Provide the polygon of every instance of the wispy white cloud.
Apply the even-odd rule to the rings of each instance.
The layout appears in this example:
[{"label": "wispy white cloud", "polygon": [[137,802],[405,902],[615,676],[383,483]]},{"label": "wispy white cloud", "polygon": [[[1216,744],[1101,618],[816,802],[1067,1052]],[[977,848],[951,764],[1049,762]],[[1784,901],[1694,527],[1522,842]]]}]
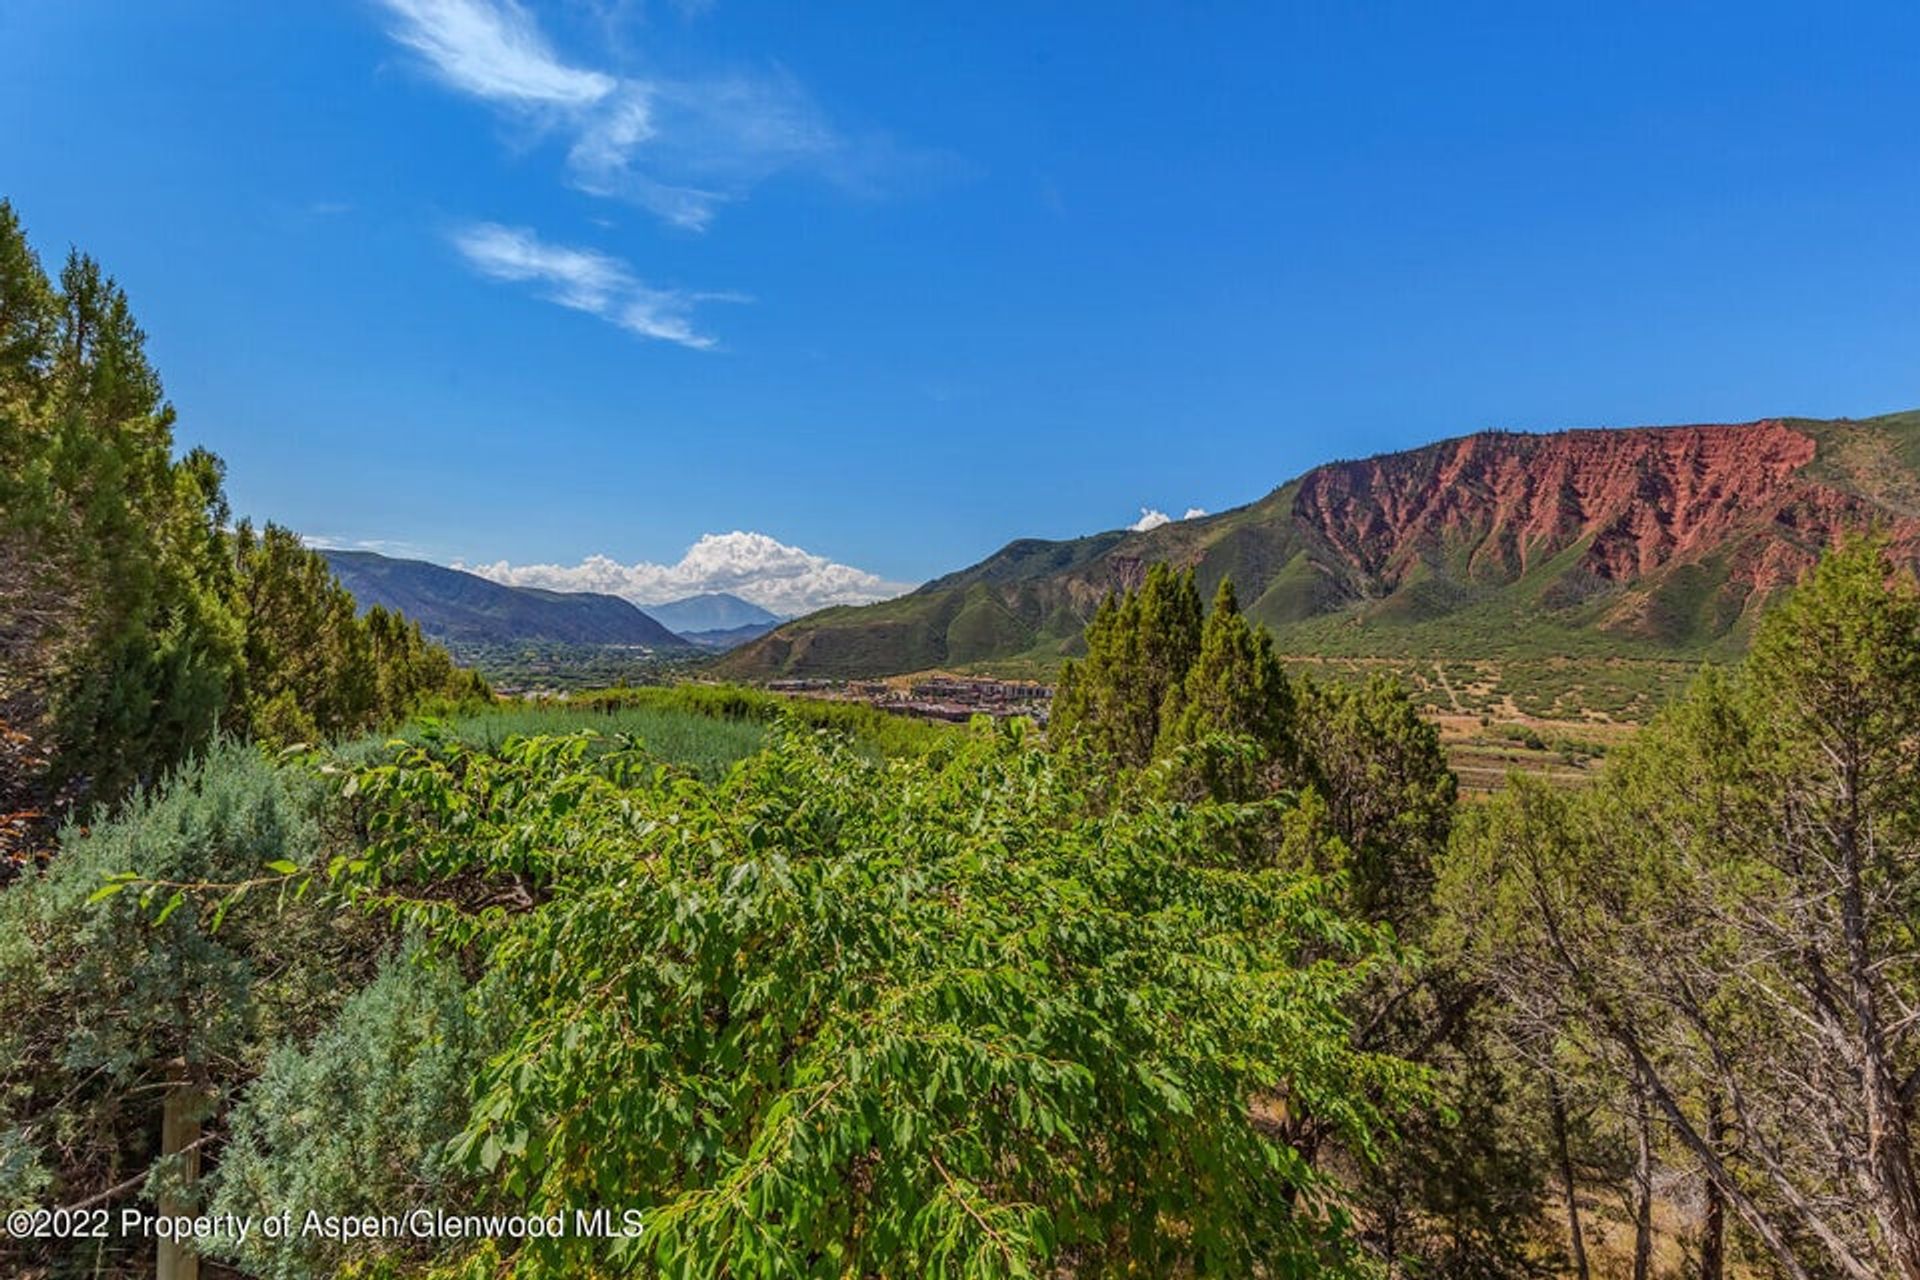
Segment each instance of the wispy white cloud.
[{"label": "wispy white cloud", "polygon": [[733,73],[694,79],[638,77],[570,64],[556,55],[533,20],[514,0],[382,0],[394,19],[392,37],[419,55],[436,77],[449,86],[567,136],[567,180],[587,193],[628,201],[685,230],[704,230],[724,204],[743,198],[753,186],[783,170],[805,168],[847,187],[869,185],[871,163],[834,130],[800,85],[784,73]]},{"label": "wispy white cloud", "polygon": [[715,339],[694,329],[691,312],[698,303],[715,301],[745,301],[741,295],[654,288],[639,281],[625,261],[594,250],[545,242],[528,229],[480,222],[457,230],[451,237],[453,245],[473,269],[493,280],[533,284],[548,301],[593,315],[639,335],[702,350],[715,348]]},{"label": "wispy white cloud", "polygon": [[539,564],[515,565],[505,561],[479,565],[456,563],[458,567],[505,584],[568,591],[594,591],[622,596],[643,607],[708,592],[727,592],[782,615],[795,615],[834,605],[868,603],[904,594],[912,584],[888,581],[873,573],[827,559],[761,533],[736,531],[702,536],[677,563],[623,563],[605,555],[591,555],[577,565]]},{"label": "wispy white cloud", "polygon": [[829,173],[845,146],[801,87],[788,76],[731,75],[702,81],[623,81],[619,92],[601,109],[582,116],[567,159],[572,182],[587,193],[627,200],[684,229],[703,230],[723,205],[743,197],[752,187],[783,170],[811,166]]},{"label": "wispy white cloud", "polygon": [[424,558],[428,550],[410,541],[373,538],[350,538],[327,534],[303,534],[299,536],[303,545],[316,550],[342,550],[367,551],[400,558]]},{"label": "wispy white cloud", "polygon": [[[1126,527],[1134,532],[1145,532],[1174,522],[1175,518],[1160,510],[1142,506],[1140,518]],[[1208,514],[1204,509],[1197,507],[1189,507],[1179,519],[1186,520],[1202,517]]]},{"label": "wispy white cloud", "polygon": [[527,106],[582,107],[606,98],[617,86],[615,78],[602,72],[567,65],[554,54],[532,18],[513,0],[384,0],[396,20],[389,32],[395,40],[418,53],[437,76],[453,88],[496,102]]}]

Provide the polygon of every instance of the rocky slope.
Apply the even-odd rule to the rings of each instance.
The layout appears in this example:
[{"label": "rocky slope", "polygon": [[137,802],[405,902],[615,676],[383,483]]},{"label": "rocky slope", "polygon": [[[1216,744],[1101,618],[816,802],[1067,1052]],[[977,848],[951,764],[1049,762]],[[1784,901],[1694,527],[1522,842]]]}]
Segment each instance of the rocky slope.
[{"label": "rocky slope", "polygon": [[722,660],[731,676],[870,675],[967,664],[1048,666],[1075,652],[1085,619],[1109,591],[1133,585],[1156,560],[1196,568],[1204,592],[1230,574],[1248,606],[1288,652],[1380,656],[1700,656],[1738,652],[1758,612],[1843,531],[1880,526],[1908,562],[1920,561],[1920,412],[1860,420],[1802,420],[1531,434],[1489,431],[1395,454],[1323,465],[1245,507],[1140,533],[1111,532],[1065,542],[1017,541],[979,564],[880,605],[830,610],[789,623]]}]

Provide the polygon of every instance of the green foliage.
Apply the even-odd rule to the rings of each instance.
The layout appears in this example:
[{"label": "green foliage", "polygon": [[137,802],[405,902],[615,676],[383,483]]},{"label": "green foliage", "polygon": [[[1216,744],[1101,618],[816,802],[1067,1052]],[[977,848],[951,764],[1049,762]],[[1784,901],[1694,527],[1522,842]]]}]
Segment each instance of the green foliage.
[{"label": "green foliage", "polygon": [[[1223,579],[1187,665],[1166,688],[1152,760],[1139,777],[1145,791],[1186,800],[1286,799],[1249,808],[1266,819],[1222,826],[1211,843],[1233,866],[1275,866],[1339,877],[1341,908],[1357,918],[1390,923],[1403,938],[1419,939],[1428,929],[1432,866],[1446,846],[1457,791],[1435,727],[1420,715],[1403,685],[1379,673],[1357,685],[1288,680],[1265,634],[1242,615],[1231,583]],[[1445,1102],[1413,1111],[1401,1140],[1377,1165],[1351,1171],[1369,1250],[1390,1265],[1461,1277],[1532,1275],[1525,1230],[1538,1205],[1535,1165],[1525,1154],[1499,1072],[1470,1013],[1477,994],[1448,971],[1410,964],[1382,971],[1348,996],[1363,1046],[1431,1064]],[[1065,752],[1125,750],[1146,720],[1141,655],[1187,652],[1185,610],[1141,608],[1143,591],[1109,601],[1089,633],[1089,661],[1070,666],[1057,697],[1052,734]],[[1335,1138],[1324,1143],[1324,1159],[1339,1167],[1346,1154]]]},{"label": "green foliage", "polygon": [[1289,789],[1315,792],[1287,821],[1316,824],[1304,847],[1318,850],[1337,837],[1353,905],[1362,917],[1409,926],[1425,911],[1434,861],[1445,845],[1457,789],[1434,726],[1420,715],[1403,684],[1378,673],[1359,686],[1286,679],[1265,633],[1242,616],[1231,582],[1223,580],[1203,626],[1196,618],[1191,577],[1156,568],[1139,591],[1109,598],[1088,631],[1089,658],[1068,665],[1055,696],[1049,736],[1061,748],[1086,751],[1128,770],[1159,760],[1156,781],[1178,795],[1247,800]]},{"label": "green foliage", "polygon": [[[508,1000],[521,1021],[486,1073],[460,1154],[514,1202],[543,1210],[613,1204],[646,1209],[647,1232],[637,1242],[534,1242],[507,1253],[500,1274],[766,1275],[1042,1275],[1064,1266],[1081,1273],[1340,1275],[1357,1271],[1337,1193],[1297,1145],[1310,1127],[1365,1158],[1419,1078],[1401,1062],[1355,1050],[1342,1002],[1390,957],[1384,933],[1343,921],[1316,879],[1215,866],[1220,829],[1250,819],[1245,806],[1140,804],[1094,813],[1088,780],[1008,726],[947,755],[876,762],[821,735],[788,730],[718,786],[661,773],[573,738],[510,741],[497,752],[412,750],[355,776],[360,818],[375,837],[359,892],[480,964],[480,989]],[[526,885],[517,909],[448,901],[434,884]]]},{"label": "green foliage", "polygon": [[136,793],[119,816],[88,829],[66,831],[61,852],[47,867],[0,891],[0,1136],[0,1203],[66,1203],[146,1172],[151,1185],[168,1173],[154,1162],[162,1096],[176,1087],[193,1089],[212,1104],[258,1070],[270,1043],[330,1006],[336,984],[354,974],[337,956],[375,931],[364,921],[334,924],[259,887],[222,909],[195,896],[200,884],[280,884],[267,864],[312,861],[322,841],[319,783],[300,771],[277,768],[251,748],[219,743],[157,791]]},{"label": "green foliage", "polygon": [[1910,1112],[1920,1048],[1908,1011],[1920,1000],[1920,954],[1910,924],[1920,910],[1920,657],[1920,588],[1892,571],[1882,544],[1863,540],[1834,551],[1763,625],[1744,668],[1708,679],[1611,761],[1602,785],[1575,797],[1519,785],[1464,821],[1441,883],[1451,933],[1484,981],[1501,994],[1510,1041],[1550,1072],[1603,1098],[1616,1116],[1652,1108],[1663,1139],[1700,1164],[1759,1255],[1775,1266],[1846,1275],[1910,1274],[1920,1263],[1920,1213]]},{"label": "green foliage", "polygon": [[392,724],[424,706],[475,701],[486,696],[484,681],[455,667],[445,651],[424,641],[417,624],[377,607],[358,618],[354,599],[337,580],[325,560],[290,531],[270,523],[258,534],[244,521],[233,536],[236,605],[244,630],[243,694],[231,716],[236,726],[271,744],[316,742]]},{"label": "green foliage", "polygon": [[[1403,1116],[1391,1158],[1351,1179],[1356,1187],[1364,1242],[1391,1273],[1456,1280],[1537,1280],[1566,1274],[1563,1256],[1537,1240],[1550,1184],[1546,1146],[1538,1123],[1538,1084],[1511,1070],[1475,1009],[1425,1056],[1433,1077],[1433,1100]],[[1471,1003],[1471,994],[1454,988],[1410,1019],[1419,1035],[1446,1029],[1447,1005]]]},{"label": "green foliage", "polygon": [[[386,965],[372,983],[347,1001],[336,1018],[305,1048],[282,1043],[234,1112],[230,1140],[216,1170],[208,1212],[262,1218],[271,1214],[376,1215],[404,1208],[466,1209],[481,1195],[474,1180],[453,1167],[447,1149],[466,1123],[473,1086],[493,1045],[486,1013],[470,1008],[467,988],[452,968],[404,955]],[[257,1232],[243,1244],[231,1242],[222,1252],[264,1280],[297,1280],[334,1275],[355,1247],[311,1235],[271,1241]],[[409,1242],[396,1239],[383,1247],[403,1249]]]},{"label": "green foliage", "polygon": [[1327,799],[1330,823],[1351,853],[1350,874],[1355,907],[1365,918],[1388,919],[1405,926],[1425,912],[1435,864],[1445,850],[1457,795],[1457,782],[1448,767],[1437,727],[1418,713],[1404,686],[1393,677],[1377,674],[1361,686],[1300,684],[1298,698],[1298,735],[1306,778]]},{"label": "green foliage", "polygon": [[0,365],[0,538],[8,563],[0,573],[0,613],[21,620],[21,632],[10,638],[10,673],[0,697],[10,721],[56,740],[60,773],[89,779],[97,792],[112,795],[205,740],[216,726],[238,637],[224,600],[198,576],[208,562],[208,525],[222,512],[217,473],[202,456],[171,458],[173,418],[124,295],[90,258],[71,255],[56,287],[41,273],[10,206],[0,206],[0,297],[6,301],[5,362]]},{"label": "green foliage", "polygon": [[[1203,627],[1197,654],[1180,679],[1167,692],[1156,750],[1160,755],[1222,735],[1250,740],[1261,749],[1255,757],[1205,753],[1196,780],[1204,793],[1222,799],[1251,799],[1262,793],[1260,774],[1289,769],[1298,754],[1294,742],[1294,691],[1274,655],[1267,632],[1249,624],[1240,611],[1230,580],[1222,580]],[[1247,767],[1230,767],[1234,760],[1246,760]]]}]

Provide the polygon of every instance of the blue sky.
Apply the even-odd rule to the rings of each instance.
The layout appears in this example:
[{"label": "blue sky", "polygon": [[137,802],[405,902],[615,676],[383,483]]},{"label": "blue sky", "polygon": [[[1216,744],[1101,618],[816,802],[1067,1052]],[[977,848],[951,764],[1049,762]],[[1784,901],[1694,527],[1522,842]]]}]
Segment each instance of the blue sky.
[{"label": "blue sky", "polygon": [[341,4],[0,2],[0,183],[50,262],[74,243],[100,257],[130,291],[190,441],[225,455],[236,507],[323,539],[398,548],[528,581],[615,588],[642,599],[722,585],[785,609],[880,593],[969,563],[1016,535],[1063,536],[1250,500],[1313,464],[1476,430],[1865,414],[1920,405],[1920,6],[1901,4],[811,4],[349,0]]}]

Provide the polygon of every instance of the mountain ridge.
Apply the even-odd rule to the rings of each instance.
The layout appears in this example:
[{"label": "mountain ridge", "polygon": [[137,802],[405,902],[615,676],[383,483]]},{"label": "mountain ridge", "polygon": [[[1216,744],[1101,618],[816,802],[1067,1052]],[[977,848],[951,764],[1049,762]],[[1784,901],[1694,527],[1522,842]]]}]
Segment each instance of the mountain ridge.
[{"label": "mountain ridge", "polygon": [[685,650],[692,644],[623,598],[599,593],[573,593],[504,585],[468,572],[417,560],[389,557],[366,551],[328,549],[321,552],[363,611],[377,603],[417,621],[427,636],[454,645],[540,642]]},{"label": "mountain ridge", "polygon": [[889,602],[828,610],[795,620],[724,657],[717,670],[736,677],[885,675],[943,666],[1054,665],[1075,653],[1085,621],[1109,592],[1134,586],[1156,560],[1197,571],[1204,592],[1231,575],[1246,607],[1286,651],[1313,654],[1446,655],[1449,649],[1650,658],[1728,656],[1741,650],[1756,614],[1844,530],[1881,526],[1905,563],[1920,563],[1920,411],[1862,419],[1769,418],[1750,422],[1544,432],[1482,431],[1392,453],[1321,464],[1242,507],[1141,532],[1113,530],[1065,540],[1015,539],[981,561]]},{"label": "mountain ridge", "polygon": [[666,602],[640,606],[644,612],[667,628],[684,637],[699,633],[730,631],[753,626],[770,626],[786,620],[781,616],[729,592],[706,592]]}]

